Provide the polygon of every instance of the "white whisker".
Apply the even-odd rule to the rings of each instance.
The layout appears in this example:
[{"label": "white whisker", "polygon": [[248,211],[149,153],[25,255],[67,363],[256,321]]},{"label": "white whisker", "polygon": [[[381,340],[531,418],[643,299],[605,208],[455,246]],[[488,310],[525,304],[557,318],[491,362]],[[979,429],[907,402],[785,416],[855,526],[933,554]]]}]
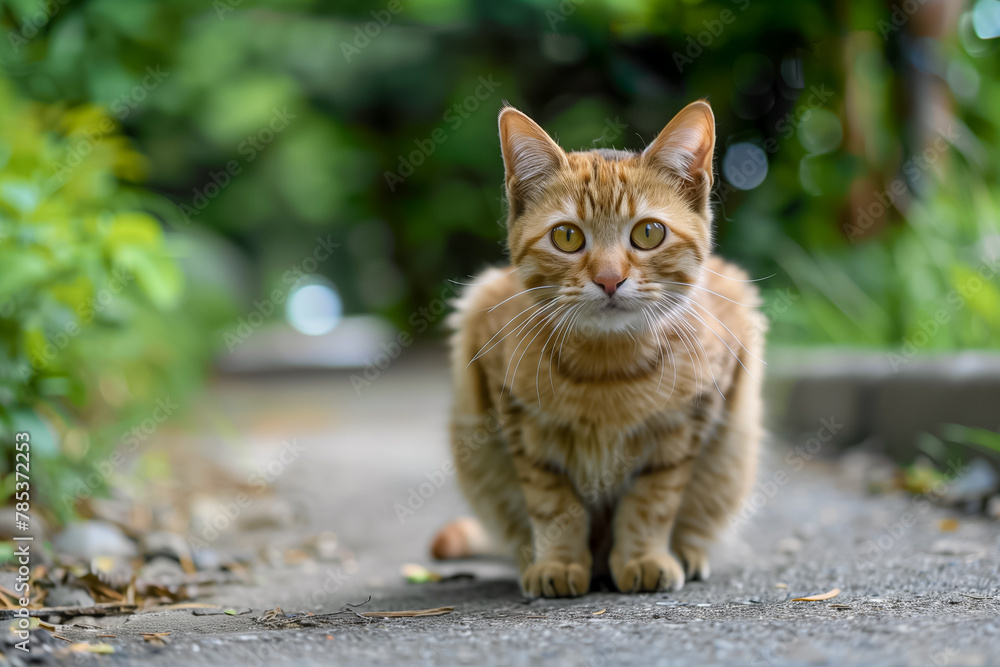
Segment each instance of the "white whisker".
[{"label": "white whisker", "polygon": [[699,307],[714,319],[730,333],[736,341],[750,356],[766,365],[766,362],[755,355],[746,347],[729,327],[716,316],[705,306],[692,299],[688,299],[688,302]]},{"label": "white whisker", "polygon": [[[538,379],[540,371],[540,365],[546,348],[553,337],[559,330],[565,320],[565,313],[563,315],[546,340],[538,356],[538,362],[536,366],[536,393],[538,400],[539,408],[541,409],[541,404],[540,391]],[[557,309],[557,313],[562,312]],[[550,384],[551,382],[551,374],[550,376]],[[553,395],[554,393],[554,386],[553,388]]]},{"label": "white whisker", "polygon": [[[512,318],[498,330],[496,334],[490,339],[470,361],[466,368],[479,358],[493,349],[511,334],[517,332],[517,326],[505,335],[491,347],[487,348],[494,339],[502,333],[504,329],[526,312],[532,308],[538,308],[546,304],[551,304],[560,298],[557,296],[545,301],[535,304],[530,305]],[[525,320],[525,324],[541,311],[536,311]]]},{"label": "white whisker", "polygon": [[[448,282],[455,284],[469,287],[482,285],[489,284],[494,281],[500,278],[505,277],[518,270],[520,270],[520,267],[516,267],[509,271],[493,278],[488,281],[473,283],[465,283],[451,279],[448,279]],[[469,278],[474,277],[470,275]]]},{"label": "white whisker", "polygon": [[[528,342],[519,358],[517,363],[514,367],[514,371],[511,377],[511,396],[513,392],[513,386],[516,379],[516,374],[521,362],[533,343],[545,330],[544,325],[552,321],[561,311],[566,306],[561,306],[547,316],[537,325],[532,330],[540,325],[543,326],[539,330]],[[506,387],[506,375],[503,383]],[[513,354],[511,360],[513,360]]]},{"label": "white whisker", "polygon": [[711,290],[702,286],[693,284],[673,281],[663,281],[664,283],[704,290],[720,298],[738,305],[750,308],[756,308],[756,305],[739,302]]},{"label": "white whisker", "polygon": [[687,307],[687,304],[683,302],[679,302],[678,305],[689,314],[694,317],[709,331],[719,339],[736,360],[750,376],[759,382],[759,381],[746,367],[740,358],[717,332],[696,312]]},{"label": "white whisker", "polygon": [[491,312],[508,301],[522,295],[535,290],[544,289],[558,289],[558,286],[547,285],[537,286],[539,287],[528,288],[509,297],[487,310],[487,312]]},{"label": "white whisker", "polygon": [[696,352],[692,356],[693,346],[690,339],[682,326],[687,327],[687,329],[693,331],[689,325],[682,319],[675,320],[674,315],[657,302],[652,305],[658,310],[668,323],[683,345],[692,367],[695,372],[696,393],[699,394],[704,383],[704,375],[702,366],[700,360]]},{"label": "white whisker", "polygon": [[[711,359],[697,335],[697,332],[688,323],[681,321],[691,329],[694,341],[699,347],[703,353],[715,386],[723,400],[727,400],[725,396],[718,384],[714,373],[714,369],[712,366]],[[682,303],[680,307],[688,313],[697,317],[695,313],[686,308]],[[703,325],[709,328],[714,333],[715,333],[704,321],[699,319]]]},{"label": "white whisker", "polygon": [[768,276],[762,278],[752,279],[738,279],[730,277],[707,268],[708,267],[703,267],[703,270],[723,278],[734,282],[747,283],[758,282],[766,280],[775,277],[777,273],[772,274]]},{"label": "white whisker", "polygon": [[[542,318],[527,331],[524,336],[519,338],[513,350],[505,372],[505,375],[501,390],[501,394],[502,396],[503,388],[507,388],[507,378],[509,374],[511,365],[521,344],[527,336],[545,323],[548,318],[548,315]],[[522,325],[520,331],[524,329],[526,325]],[[533,315],[537,315],[542,311],[538,311]]]}]

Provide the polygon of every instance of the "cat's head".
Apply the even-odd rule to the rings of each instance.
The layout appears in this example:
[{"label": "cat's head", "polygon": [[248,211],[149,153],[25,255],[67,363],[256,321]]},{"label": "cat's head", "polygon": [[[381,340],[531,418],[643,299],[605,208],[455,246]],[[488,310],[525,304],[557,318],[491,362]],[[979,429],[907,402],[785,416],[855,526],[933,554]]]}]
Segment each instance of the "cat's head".
[{"label": "cat's head", "polygon": [[709,204],[715,136],[714,119],[709,103],[699,100],[681,110],[642,153],[601,149],[566,153],[537,123],[510,106],[501,110],[499,122],[508,204],[508,245],[513,264],[536,302],[559,297],[558,304],[572,307],[579,321],[598,331],[623,331],[643,325],[648,314],[672,310],[697,281],[711,248],[711,209]]}]

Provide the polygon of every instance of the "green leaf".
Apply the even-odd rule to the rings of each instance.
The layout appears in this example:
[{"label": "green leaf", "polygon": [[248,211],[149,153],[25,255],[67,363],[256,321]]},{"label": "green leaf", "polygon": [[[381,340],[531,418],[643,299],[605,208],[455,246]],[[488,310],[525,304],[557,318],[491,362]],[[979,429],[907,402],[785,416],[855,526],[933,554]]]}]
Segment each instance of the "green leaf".
[{"label": "green leaf", "polygon": [[1000,452],[1000,433],[991,431],[986,429],[970,427],[957,424],[948,424],[942,426],[942,433],[946,439],[963,444],[977,446],[991,451]]},{"label": "green leaf", "polygon": [[27,217],[37,209],[41,199],[41,194],[37,185],[29,181],[16,181],[10,180],[0,185],[0,200],[18,212],[23,217]]},{"label": "green leaf", "polygon": [[51,458],[59,455],[59,448],[54,433],[46,423],[31,409],[24,408],[12,410],[14,432],[29,432],[31,447],[31,452],[45,458]]},{"label": "green leaf", "polygon": [[54,268],[49,261],[36,250],[19,249],[17,252],[7,251],[0,253],[0,264],[4,268],[0,273],[0,301],[6,300],[14,295],[37,285],[51,276]]},{"label": "green leaf", "polygon": [[183,288],[183,275],[173,260],[160,254],[148,252],[135,246],[121,248],[116,257],[118,264],[135,275],[137,284],[155,306],[162,310],[174,307],[179,301]]},{"label": "green leaf", "polygon": [[15,548],[15,544],[11,541],[0,542],[0,565],[6,565],[14,560]]}]

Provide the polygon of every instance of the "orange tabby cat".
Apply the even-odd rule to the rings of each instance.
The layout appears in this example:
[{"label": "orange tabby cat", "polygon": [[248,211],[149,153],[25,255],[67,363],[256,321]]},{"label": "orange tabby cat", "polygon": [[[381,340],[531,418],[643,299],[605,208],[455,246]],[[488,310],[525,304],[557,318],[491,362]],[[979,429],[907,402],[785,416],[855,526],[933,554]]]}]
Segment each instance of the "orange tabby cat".
[{"label": "orange tabby cat", "polygon": [[[508,241],[512,267],[485,271],[458,302],[452,353],[455,393],[452,444],[460,485],[489,535],[518,558],[523,591],[530,597],[576,596],[588,592],[593,574],[608,573],[622,592],[677,590],[689,579],[709,576],[707,545],[749,491],[754,479],[760,434],[761,318],[754,308],[758,295],[741,270],[712,255],[712,212],[709,204],[715,131],[711,106],[702,100],[686,106],[641,154],[607,149],[565,153],[535,122],[510,106],[500,111],[499,124],[509,210]],[[486,540],[477,523],[460,519],[440,532],[432,549],[439,556],[465,556],[485,549]]]}]

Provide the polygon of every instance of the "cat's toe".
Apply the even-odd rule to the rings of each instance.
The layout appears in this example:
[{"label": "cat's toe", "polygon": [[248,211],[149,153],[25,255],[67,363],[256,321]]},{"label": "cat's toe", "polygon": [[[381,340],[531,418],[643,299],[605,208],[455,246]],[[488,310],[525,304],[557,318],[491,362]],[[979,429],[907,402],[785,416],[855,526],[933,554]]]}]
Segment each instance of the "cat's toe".
[{"label": "cat's toe", "polygon": [[590,580],[590,568],[580,563],[555,561],[542,561],[529,566],[522,575],[521,580],[522,590],[528,598],[546,597],[576,597],[584,594],[589,590]]},{"label": "cat's toe", "polygon": [[699,546],[688,544],[674,544],[673,549],[684,565],[685,574],[688,581],[707,581],[710,575],[710,565],[707,551]]},{"label": "cat's toe", "polygon": [[679,562],[671,555],[667,553],[656,553],[641,556],[627,561],[615,576],[615,582],[620,591],[632,593],[639,592],[651,592],[674,591],[680,590],[683,586],[685,581],[685,574]]}]

